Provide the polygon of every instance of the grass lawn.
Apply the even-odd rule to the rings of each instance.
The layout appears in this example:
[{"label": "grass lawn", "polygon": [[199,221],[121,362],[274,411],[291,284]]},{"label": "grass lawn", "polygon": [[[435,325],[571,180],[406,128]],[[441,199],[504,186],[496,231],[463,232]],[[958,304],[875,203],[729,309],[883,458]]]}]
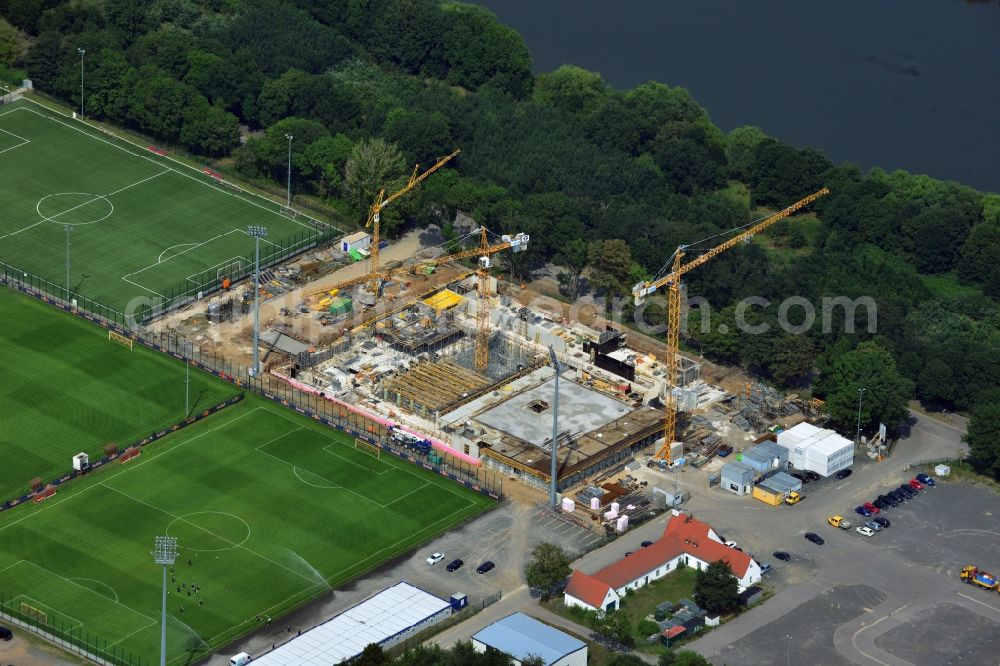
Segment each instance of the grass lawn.
[{"label": "grass lawn", "polygon": [[0,260],[50,281],[57,290],[66,288],[67,239],[71,263],[70,281],[71,292],[123,311],[134,297],[167,300],[217,286],[224,277],[239,278],[251,269],[255,243],[246,230],[248,225],[266,226],[270,233],[261,243],[261,261],[278,260],[288,246],[306,247],[334,228],[300,215],[294,219],[280,213],[281,206],[267,199],[219,185],[212,177],[147,149],[110,136],[97,129],[25,99],[0,107],[0,182],[4,182],[3,214],[0,218]]},{"label": "grass lawn", "polygon": [[[184,664],[258,627],[257,615],[277,617],[333,587],[338,586],[494,505],[492,500],[390,456],[379,458],[354,447],[353,439],[253,395],[244,401],[147,447],[140,458],[72,482],[43,504],[22,506],[0,514],[0,594],[10,608],[26,604],[47,614],[49,624],[63,630],[73,629],[109,651],[125,651],[152,663],[158,651],[161,573],[149,558],[155,535],[177,536],[180,550],[168,599],[169,664]],[[192,583],[201,587],[198,595],[187,595]]]},{"label": "grass lawn", "polygon": [[[136,344],[133,351],[118,343],[109,342],[106,330],[15,291],[0,286],[0,365],[5,369],[7,380],[0,384],[0,402],[5,405],[0,436],[3,463],[0,467],[0,502],[28,493],[30,479],[40,476],[46,482],[72,469],[72,456],[82,451],[97,459],[103,456],[103,445],[113,441],[123,446],[185,418],[185,366],[179,361]],[[235,388],[196,370],[191,372],[190,399],[192,411],[219,403],[237,392]]]},{"label": "grass lawn", "polygon": [[961,296],[965,297],[974,296],[981,296],[983,292],[981,288],[975,285],[964,285],[959,282],[957,276],[952,273],[937,275],[921,275],[920,278],[923,283],[935,297],[940,297]]},{"label": "grass lawn", "polygon": [[[657,654],[666,650],[659,642],[651,645],[646,642],[646,636],[638,634],[637,628],[640,621],[654,613],[656,606],[668,600],[676,603],[684,598],[693,598],[696,570],[687,566],[635,590],[630,590],[622,602],[621,611],[628,617],[637,650]],[[576,622],[586,625],[586,620],[581,609],[565,607],[561,595],[543,603],[548,609]]]}]

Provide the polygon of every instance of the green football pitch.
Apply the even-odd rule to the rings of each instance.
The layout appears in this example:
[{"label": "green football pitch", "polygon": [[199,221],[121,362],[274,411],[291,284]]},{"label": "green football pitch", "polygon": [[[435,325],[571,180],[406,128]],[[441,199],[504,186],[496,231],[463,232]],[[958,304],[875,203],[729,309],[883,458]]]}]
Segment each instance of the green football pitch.
[{"label": "green football pitch", "polygon": [[280,204],[221,184],[209,175],[50,110],[26,99],[0,107],[0,179],[4,190],[3,212],[0,216],[0,261],[48,280],[58,296],[66,288],[68,260],[70,292],[124,312],[135,297],[160,302],[218,286],[224,277],[239,278],[250,271],[255,243],[247,231],[249,224],[268,228],[268,237],[261,241],[261,260],[277,259],[337,232],[332,226],[301,215],[293,217],[281,213]]},{"label": "green football pitch", "polygon": [[[0,404],[4,404],[0,441],[0,503],[28,492],[31,479],[39,476],[46,482],[72,469],[72,455],[86,451],[93,461],[103,456],[103,446],[112,441],[122,447],[185,418],[185,368],[183,362],[135,344],[132,351],[121,343],[109,342],[106,330],[15,291],[0,286],[0,367],[4,367],[6,380],[0,386]],[[190,374],[189,408],[192,412],[214,405],[237,393],[235,388],[194,369]]]},{"label": "green football pitch", "polygon": [[[239,403],[145,447],[141,456],[124,464],[112,464],[60,487],[55,496],[0,512],[0,605],[41,619],[56,632],[72,635],[106,653],[154,664],[158,653],[161,572],[149,555],[156,535],[177,537],[180,553],[170,581],[168,631],[170,664],[184,664],[260,626],[257,617],[275,618],[333,587],[346,582],[492,506],[492,500],[396,458],[356,448],[354,439],[252,394]],[[108,342],[104,330],[9,290],[0,289],[0,313],[5,324],[0,359],[12,377],[0,397],[8,407],[0,440],[4,482],[14,486],[44,469],[68,469],[71,454],[133,431],[144,433],[183,414],[183,365],[165,356]],[[205,406],[232,393],[229,386],[200,372],[192,372],[192,392]]]}]

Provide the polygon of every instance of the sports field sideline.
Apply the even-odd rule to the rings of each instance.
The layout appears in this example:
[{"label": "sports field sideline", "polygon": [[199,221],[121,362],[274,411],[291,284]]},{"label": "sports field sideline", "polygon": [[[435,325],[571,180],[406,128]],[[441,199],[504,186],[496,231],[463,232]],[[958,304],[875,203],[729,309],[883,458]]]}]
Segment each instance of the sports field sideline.
[{"label": "sports field sideline", "polygon": [[0,182],[4,183],[3,213],[0,217],[0,260],[65,288],[67,257],[70,263],[70,291],[122,311],[133,298],[165,299],[185,290],[195,295],[199,289],[216,286],[221,279],[246,274],[255,246],[246,229],[248,225],[265,226],[270,233],[261,243],[262,260],[292,244],[305,246],[337,229],[309,217],[282,215],[280,204],[224,185],[208,175],[27,100],[0,106]]}]

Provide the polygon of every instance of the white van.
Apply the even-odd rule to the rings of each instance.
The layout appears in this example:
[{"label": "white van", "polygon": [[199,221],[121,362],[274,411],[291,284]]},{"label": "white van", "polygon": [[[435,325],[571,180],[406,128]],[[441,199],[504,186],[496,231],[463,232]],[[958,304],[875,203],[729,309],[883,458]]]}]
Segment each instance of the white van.
[{"label": "white van", "polygon": [[247,652],[242,652],[230,658],[230,666],[243,666],[248,663],[252,661],[251,657]]}]

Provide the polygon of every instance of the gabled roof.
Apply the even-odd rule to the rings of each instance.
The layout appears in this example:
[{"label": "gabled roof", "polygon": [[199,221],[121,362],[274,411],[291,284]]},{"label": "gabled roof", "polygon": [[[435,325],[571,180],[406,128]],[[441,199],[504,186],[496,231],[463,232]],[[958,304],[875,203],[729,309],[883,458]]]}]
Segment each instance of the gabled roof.
[{"label": "gabled roof", "polygon": [[606,597],[611,587],[608,583],[599,580],[580,571],[575,570],[572,575],[566,588],[565,593],[578,599],[595,608],[602,608]]},{"label": "gabled roof", "polygon": [[[709,563],[719,560],[726,562],[737,577],[744,578],[752,560],[748,554],[728,547],[709,537],[710,526],[689,516],[679,515],[668,521],[662,537],[649,546],[636,551],[631,555],[602,569],[591,576],[575,571],[565,592],[595,607],[601,607],[607,587],[616,589],[624,586],[651,572],[684,553]],[[593,586],[593,596],[597,597],[597,589],[601,589],[600,599],[594,602],[573,591],[575,580],[579,580],[576,589],[582,592]]]},{"label": "gabled roof", "polygon": [[473,639],[507,654],[522,662],[532,655],[540,657],[547,666],[586,647],[583,642],[518,611],[486,627],[473,635]]}]

